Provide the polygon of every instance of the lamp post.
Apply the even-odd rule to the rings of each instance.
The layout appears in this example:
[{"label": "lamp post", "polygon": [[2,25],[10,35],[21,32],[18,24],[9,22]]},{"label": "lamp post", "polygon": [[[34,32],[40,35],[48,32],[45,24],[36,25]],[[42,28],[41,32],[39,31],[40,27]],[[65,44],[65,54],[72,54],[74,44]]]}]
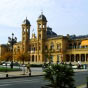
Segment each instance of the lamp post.
[{"label": "lamp post", "polygon": [[[13,46],[17,41],[17,37],[14,37],[14,33],[13,32],[11,37],[8,37],[8,43],[9,43],[11,48],[10,48],[13,53]],[[13,59],[11,63],[11,68],[13,68]]]}]

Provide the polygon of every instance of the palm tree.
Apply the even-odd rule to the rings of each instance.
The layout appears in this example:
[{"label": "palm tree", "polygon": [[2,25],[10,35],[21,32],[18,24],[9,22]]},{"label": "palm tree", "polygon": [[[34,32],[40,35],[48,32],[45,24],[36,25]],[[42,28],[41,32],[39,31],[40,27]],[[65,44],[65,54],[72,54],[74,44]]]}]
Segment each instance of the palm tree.
[{"label": "palm tree", "polygon": [[58,64],[60,65],[56,64],[52,64],[54,65],[49,66],[44,70],[45,74],[45,79],[49,81],[50,81],[50,86],[53,88],[74,88],[74,79],[73,78],[74,74],[73,70],[70,66],[64,65]]}]

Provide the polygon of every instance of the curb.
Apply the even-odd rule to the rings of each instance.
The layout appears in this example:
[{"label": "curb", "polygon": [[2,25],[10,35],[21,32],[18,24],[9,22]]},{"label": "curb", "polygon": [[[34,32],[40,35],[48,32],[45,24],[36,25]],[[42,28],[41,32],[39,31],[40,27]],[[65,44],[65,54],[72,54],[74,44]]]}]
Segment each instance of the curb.
[{"label": "curb", "polygon": [[88,71],[88,69],[86,70],[74,70],[74,72],[84,72]]},{"label": "curb", "polygon": [[29,76],[18,76],[10,77],[6,77],[0,78],[0,80],[5,79],[10,79],[21,78],[33,77],[43,76],[45,75],[33,75]]}]

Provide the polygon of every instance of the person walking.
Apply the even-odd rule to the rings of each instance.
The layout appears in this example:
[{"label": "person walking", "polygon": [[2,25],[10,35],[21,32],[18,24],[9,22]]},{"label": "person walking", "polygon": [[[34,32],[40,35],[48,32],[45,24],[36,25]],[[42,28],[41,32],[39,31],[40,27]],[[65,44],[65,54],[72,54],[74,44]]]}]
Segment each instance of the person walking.
[{"label": "person walking", "polygon": [[29,76],[31,76],[31,74],[30,63],[28,63],[27,66],[27,74],[29,71]]}]

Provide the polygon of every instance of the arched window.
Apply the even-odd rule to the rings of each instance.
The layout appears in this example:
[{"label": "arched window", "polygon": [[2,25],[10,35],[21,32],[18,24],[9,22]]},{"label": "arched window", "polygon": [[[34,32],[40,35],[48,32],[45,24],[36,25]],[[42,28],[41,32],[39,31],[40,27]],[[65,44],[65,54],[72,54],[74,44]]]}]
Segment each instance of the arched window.
[{"label": "arched window", "polygon": [[23,32],[25,32],[25,29],[23,29]]},{"label": "arched window", "polygon": [[28,28],[27,31],[28,33]]},{"label": "arched window", "polygon": [[50,48],[52,51],[54,49],[54,45],[52,41]]},{"label": "arched window", "polygon": [[38,27],[41,28],[41,24],[39,24]]},{"label": "arched window", "polygon": [[76,48],[76,43],[74,43],[74,48]]},{"label": "arched window", "polygon": [[53,55],[50,56],[50,61],[53,62]]},{"label": "arched window", "polygon": [[45,28],[45,25],[43,23],[43,28]]},{"label": "arched window", "polygon": [[60,50],[61,48],[61,44],[57,44],[57,50]]},{"label": "arched window", "polygon": [[32,55],[32,60],[34,63],[34,55]]}]

